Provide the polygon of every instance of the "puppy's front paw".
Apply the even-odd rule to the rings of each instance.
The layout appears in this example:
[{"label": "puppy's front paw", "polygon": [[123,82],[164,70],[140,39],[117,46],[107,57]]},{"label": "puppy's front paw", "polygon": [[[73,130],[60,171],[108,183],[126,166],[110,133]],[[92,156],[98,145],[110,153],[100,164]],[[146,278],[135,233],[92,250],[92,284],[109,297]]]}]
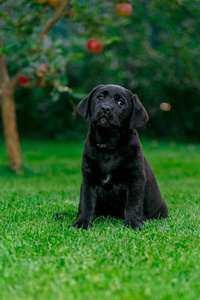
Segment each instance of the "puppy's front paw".
[{"label": "puppy's front paw", "polygon": [[133,219],[125,219],[125,224],[124,222],[125,227],[132,227],[133,229],[138,228],[141,232],[141,230],[143,223],[142,221]]},{"label": "puppy's front paw", "polygon": [[89,226],[90,227],[92,223],[90,221],[82,219],[77,219],[72,225],[73,227],[82,228],[86,230],[86,228],[87,230]]}]

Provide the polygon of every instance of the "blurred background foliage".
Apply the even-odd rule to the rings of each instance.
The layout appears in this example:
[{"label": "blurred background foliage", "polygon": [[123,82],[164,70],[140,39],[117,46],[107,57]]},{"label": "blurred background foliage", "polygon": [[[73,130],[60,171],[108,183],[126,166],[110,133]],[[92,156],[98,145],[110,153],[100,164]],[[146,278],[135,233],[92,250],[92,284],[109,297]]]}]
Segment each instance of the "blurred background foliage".
[{"label": "blurred background foliage", "polygon": [[[30,80],[28,88],[18,85],[15,94],[15,102],[19,132],[22,137],[49,138],[62,140],[73,139],[81,139],[85,136],[88,125],[76,115],[76,105],[92,88],[99,84],[119,84],[136,93],[147,110],[151,120],[146,127],[140,130],[142,134],[153,137],[164,137],[198,141],[200,137],[200,57],[200,1],[194,0],[136,0],[127,2],[132,5],[132,14],[126,17],[120,16],[115,12],[115,6],[121,1],[70,1],[64,14],[41,42],[39,35],[42,25],[32,26],[39,23],[38,18],[44,18],[44,24],[54,7],[46,3],[41,4],[36,1],[8,1],[2,1],[0,6],[1,30],[4,48],[9,74],[14,75],[19,69],[23,71],[24,76],[29,76]],[[90,37],[95,37],[104,46],[99,53],[90,53],[85,45]],[[38,79],[35,70],[41,70],[41,64],[45,65],[47,69],[45,75],[37,85],[32,84]],[[7,7],[11,2],[15,3],[12,12],[8,12]],[[15,30],[10,30],[13,21]],[[22,18],[22,6],[24,19]]]}]

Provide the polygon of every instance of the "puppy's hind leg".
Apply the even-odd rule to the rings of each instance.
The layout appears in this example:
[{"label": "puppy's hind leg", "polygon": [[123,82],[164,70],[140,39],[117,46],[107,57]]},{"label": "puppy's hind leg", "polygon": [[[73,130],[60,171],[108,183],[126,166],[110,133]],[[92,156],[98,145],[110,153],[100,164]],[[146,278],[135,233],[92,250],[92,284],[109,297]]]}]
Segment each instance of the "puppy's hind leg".
[{"label": "puppy's hind leg", "polygon": [[152,219],[156,219],[167,218],[168,214],[168,209],[167,205],[164,200],[163,198],[163,200],[160,207],[154,214],[151,218]]},{"label": "puppy's hind leg", "polygon": [[162,207],[161,207],[159,219],[163,218],[167,218],[168,214],[168,209],[167,205],[163,199]]}]

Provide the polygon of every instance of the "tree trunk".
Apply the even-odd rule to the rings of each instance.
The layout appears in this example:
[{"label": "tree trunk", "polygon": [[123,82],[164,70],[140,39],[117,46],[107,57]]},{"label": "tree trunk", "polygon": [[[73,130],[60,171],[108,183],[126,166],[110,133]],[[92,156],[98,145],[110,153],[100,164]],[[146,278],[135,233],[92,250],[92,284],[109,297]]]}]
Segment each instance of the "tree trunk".
[{"label": "tree trunk", "polygon": [[[7,71],[7,67],[3,55],[0,55],[0,94],[1,110],[3,129],[5,144],[8,162],[8,167],[12,170],[17,172],[15,173],[20,173],[22,170],[21,151],[20,147],[19,136],[17,128],[16,116],[14,104],[14,94],[15,88],[17,84],[20,73],[16,74],[11,82]],[[2,46],[1,35],[0,37],[0,49]]]},{"label": "tree trunk", "polygon": [[20,146],[18,130],[17,129],[16,116],[14,104],[14,97],[13,93],[9,90],[10,88],[10,83],[6,88],[5,90],[2,90],[1,99],[1,110],[3,129],[5,144],[8,162],[8,166],[10,169],[19,173],[21,172],[22,165],[21,154],[21,150]]}]

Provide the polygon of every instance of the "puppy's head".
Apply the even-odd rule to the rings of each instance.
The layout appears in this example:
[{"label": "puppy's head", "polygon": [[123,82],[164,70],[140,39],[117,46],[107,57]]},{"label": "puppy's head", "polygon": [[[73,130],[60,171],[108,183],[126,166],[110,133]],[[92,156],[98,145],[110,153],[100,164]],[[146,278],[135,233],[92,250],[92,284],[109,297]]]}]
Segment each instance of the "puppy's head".
[{"label": "puppy's head", "polygon": [[130,91],[120,86],[116,85],[100,85],[95,88],[78,104],[77,108],[77,112],[86,119],[89,117],[90,121],[94,123],[97,127],[112,128],[118,128],[127,126],[131,129],[142,126],[146,124],[148,120],[148,115],[146,111],[140,102],[137,96]]}]

